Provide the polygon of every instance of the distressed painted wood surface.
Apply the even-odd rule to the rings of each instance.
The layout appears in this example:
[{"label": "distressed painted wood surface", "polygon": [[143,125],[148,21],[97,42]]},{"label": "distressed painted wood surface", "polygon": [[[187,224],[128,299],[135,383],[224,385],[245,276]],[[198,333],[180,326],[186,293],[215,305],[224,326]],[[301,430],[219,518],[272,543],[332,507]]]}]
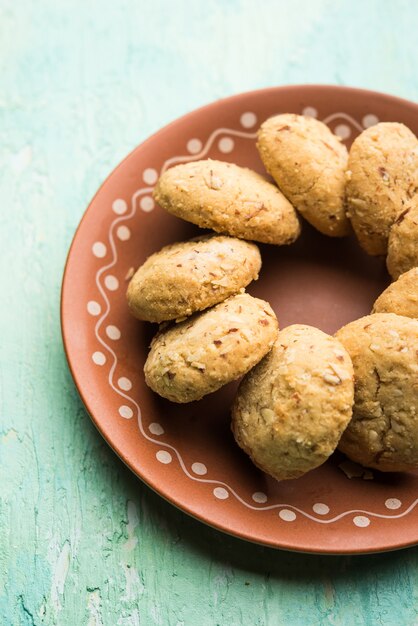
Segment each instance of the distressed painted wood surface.
[{"label": "distressed painted wood surface", "polygon": [[356,558],[306,556],[270,550],[227,537],[187,517],[152,493],[123,466],[95,431],[75,391],[62,350],[59,323],[60,282],[66,253],[76,226],[88,202],[102,180],[129,150],[168,121],[206,102],[244,90],[285,83],[324,82],[365,86],[418,100],[417,4],[411,1],[280,0],[152,1],[0,0],[0,152],[2,304],[1,308],[0,523],[0,625],[31,626],[246,625],[416,625],[418,621],[418,549]]}]

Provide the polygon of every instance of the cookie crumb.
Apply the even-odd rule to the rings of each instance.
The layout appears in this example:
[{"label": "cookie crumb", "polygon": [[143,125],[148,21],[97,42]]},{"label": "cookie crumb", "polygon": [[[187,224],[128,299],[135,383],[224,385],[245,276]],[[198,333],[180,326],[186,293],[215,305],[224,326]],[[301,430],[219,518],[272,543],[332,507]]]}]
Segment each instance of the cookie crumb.
[{"label": "cookie crumb", "polygon": [[344,473],[349,479],[356,478],[361,478],[364,480],[373,480],[374,476],[372,472],[368,469],[350,460],[346,460],[341,463],[338,466]]},{"label": "cookie crumb", "polygon": [[134,267],[130,267],[125,276],[125,281],[129,281],[134,276],[135,272],[135,271]]}]

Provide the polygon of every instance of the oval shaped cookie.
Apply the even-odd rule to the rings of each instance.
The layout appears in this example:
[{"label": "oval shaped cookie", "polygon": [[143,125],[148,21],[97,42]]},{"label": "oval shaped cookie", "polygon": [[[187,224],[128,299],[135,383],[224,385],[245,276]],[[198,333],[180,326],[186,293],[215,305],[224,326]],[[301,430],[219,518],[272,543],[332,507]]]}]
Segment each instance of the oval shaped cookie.
[{"label": "oval shaped cookie", "polygon": [[351,418],[354,391],[352,363],[347,352],[340,342],[317,329],[306,325],[293,325],[281,330],[271,351],[241,382],[232,410],[232,428],[237,444],[247,452],[258,467],[278,480],[296,478],[322,464],[334,452],[342,433]]},{"label": "oval shaped cookie", "polygon": [[353,362],[355,378],[355,400],[352,419],[340,441],[339,448],[351,459],[363,465],[386,472],[415,470],[418,465],[418,321],[391,313],[377,313],[352,322],[338,331],[336,336],[346,348]]},{"label": "oval shaped cookie", "polygon": [[144,367],[146,383],[158,394],[174,402],[183,403],[197,400],[244,374],[256,364],[271,348],[276,338],[278,325],[275,315],[268,303],[244,293],[236,295],[213,307],[157,334],[152,343],[150,352]]},{"label": "oval shaped cookie", "polygon": [[404,316],[418,319],[418,266],[403,274],[382,293],[375,302],[373,308],[372,313],[393,313]]},{"label": "oval shaped cookie", "polygon": [[348,156],[347,149],[325,124],[313,118],[294,114],[282,114],[271,118],[264,122],[259,130],[257,147],[264,165],[284,194],[309,223],[323,234],[338,237],[348,235],[351,229],[345,213],[344,200],[345,172]]},{"label": "oval shaped cookie", "polygon": [[152,322],[161,322],[181,318],[219,303],[248,285],[252,280],[256,280],[261,266],[261,256],[256,245],[236,238],[221,236],[212,236],[170,245],[150,256],[134,275],[128,286],[127,295],[128,304],[133,314],[139,319]]},{"label": "oval shaped cookie", "polygon": [[371,255],[382,255],[387,253],[389,232],[396,218],[403,209],[405,204],[418,190],[418,141],[414,134],[403,124],[395,123],[380,123],[367,129],[358,136],[350,149],[347,174],[346,197],[347,211],[360,245]]},{"label": "oval shaped cookie", "polygon": [[279,245],[292,243],[300,233],[300,225],[294,208],[276,187],[254,171],[229,163],[212,160],[204,160],[178,165],[166,171],[160,178],[154,190],[154,197],[158,204],[170,213],[200,226],[241,238]]},{"label": "oval shaped cookie", "polygon": [[418,193],[412,200],[405,205],[405,209],[401,212],[392,227],[389,236],[388,253],[386,261],[387,267],[390,274],[395,280],[401,274],[414,267],[418,266]]}]

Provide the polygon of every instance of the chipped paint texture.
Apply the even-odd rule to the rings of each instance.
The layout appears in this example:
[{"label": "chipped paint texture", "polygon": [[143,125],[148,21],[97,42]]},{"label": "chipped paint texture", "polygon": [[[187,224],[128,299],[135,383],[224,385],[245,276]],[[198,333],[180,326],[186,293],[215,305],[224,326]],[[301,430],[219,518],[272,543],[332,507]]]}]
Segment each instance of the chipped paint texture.
[{"label": "chipped paint texture", "polygon": [[221,96],[268,85],[310,82],[353,84],[378,89],[418,100],[417,5],[411,0],[397,2],[324,0],[264,0],[153,1],[3,0],[0,4],[0,117],[1,277],[2,281],[0,399],[0,624],[6,626],[182,626],[316,624],[352,626],[418,624],[418,550],[356,558],[309,557],[264,549],[217,533],[180,513],[146,488],[123,466],[94,429],[73,387],[61,345],[58,309],[61,274],[71,237],[86,205],[105,175],[141,140],[178,115]]}]

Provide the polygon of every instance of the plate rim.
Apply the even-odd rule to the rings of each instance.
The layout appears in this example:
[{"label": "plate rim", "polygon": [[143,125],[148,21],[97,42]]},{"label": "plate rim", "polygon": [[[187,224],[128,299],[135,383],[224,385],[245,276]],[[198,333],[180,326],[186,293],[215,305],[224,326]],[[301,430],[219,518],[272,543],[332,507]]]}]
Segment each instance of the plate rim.
[{"label": "plate rim", "polygon": [[242,92],[218,99],[193,109],[171,121],[155,131],[131,150],[109,173],[103,180],[92,197],[83,213],[72,238],[65,260],[60,293],[60,324],[62,340],[67,363],[76,389],[91,420],[103,438],[112,450],[132,473],[167,502],[194,519],[230,536],[257,545],[284,551],[315,555],[360,555],[384,553],[415,546],[418,542],[418,538],[414,541],[402,541],[380,548],[340,548],[336,550],[327,550],[323,547],[307,549],[284,542],[280,544],[271,542],[267,540],[260,541],[244,531],[230,529],[221,521],[215,523],[203,515],[198,516],[184,504],[180,504],[167,493],[162,493],[153,481],[138,474],[134,468],[124,456],[123,451],[106,435],[105,430],[88,406],[88,402],[83,391],[83,387],[79,382],[73,361],[69,353],[70,338],[66,335],[64,304],[64,299],[68,269],[75,243],[89,210],[105,185],[136,152],[141,150],[157,136],[169,130],[180,122],[186,121],[190,117],[210,109],[239,101],[246,97],[252,97],[259,98],[266,94],[286,92],[301,92],[305,94],[310,91],[317,93],[336,92],[351,94],[363,97],[372,97],[385,100],[390,104],[414,109],[418,112],[418,104],[410,100],[383,92],[356,87],[328,84],[304,83],[266,87]]}]

